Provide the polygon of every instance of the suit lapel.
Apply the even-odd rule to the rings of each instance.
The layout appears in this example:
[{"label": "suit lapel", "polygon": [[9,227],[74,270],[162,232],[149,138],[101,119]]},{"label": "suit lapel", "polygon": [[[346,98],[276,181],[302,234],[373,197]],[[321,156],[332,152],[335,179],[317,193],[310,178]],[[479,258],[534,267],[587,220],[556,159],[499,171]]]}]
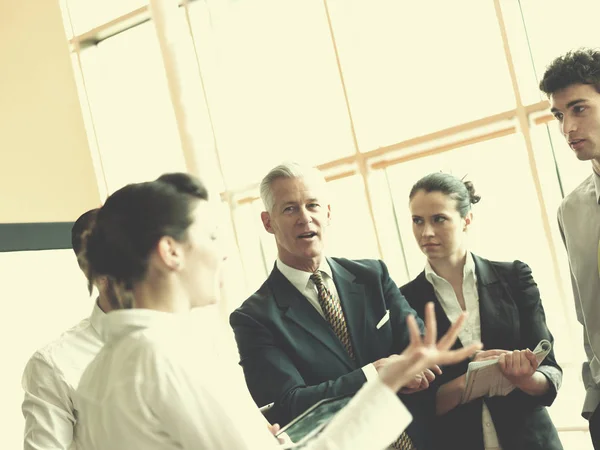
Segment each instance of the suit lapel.
[{"label": "suit lapel", "polygon": [[506,342],[506,323],[512,320],[507,316],[506,310],[503,306],[506,293],[501,281],[493,267],[489,261],[474,255],[473,256],[477,278],[479,301],[481,332],[481,340],[484,345],[484,349],[488,349],[501,348],[502,342]]},{"label": "suit lapel", "polygon": [[[427,280],[425,274],[425,270],[414,280],[418,293],[415,297],[418,304],[413,305],[419,316],[424,320],[425,316],[424,312],[426,303],[433,301],[437,320],[437,334],[438,338],[442,336],[447,332],[451,325],[450,321],[447,316],[435,293],[433,286]],[[454,348],[459,348],[462,347],[459,337],[453,347]]]},{"label": "suit lapel", "polygon": [[367,298],[364,285],[357,283],[353,274],[334,260],[327,257],[328,262],[331,267],[334,281],[345,317],[350,338],[355,355],[355,358],[360,364],[366,360],[361,343],[368,339],[366,334]]},{"label": "suit lapel", "polygon": [[334,333],[329,324],[316,310],[309,302],[289,281],[275,266],[269,277],[268,283],[273,293],[275,299],[284,316],[289,320],[297,325],[305,333],[311,336],[318,341],[353,371],[355,365],[341,342]]}]

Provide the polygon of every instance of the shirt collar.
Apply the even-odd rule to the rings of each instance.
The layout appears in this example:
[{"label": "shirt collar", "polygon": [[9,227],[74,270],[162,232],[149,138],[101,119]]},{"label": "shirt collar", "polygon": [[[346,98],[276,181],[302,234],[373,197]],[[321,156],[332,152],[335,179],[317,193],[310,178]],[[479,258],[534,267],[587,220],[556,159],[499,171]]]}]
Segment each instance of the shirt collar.
[{"label": "shirt collar", "polygon": [[598,175],[594,170],[593,172],[593,181],[595,189],[596,197],[597,200],[600,205],[600,175]]},{"label": "shirt collar", "polygon": [[138,308],[131,309],[114,310],[105,315],[102,330],[102,338],[107,343],[120,337],[135,331],[157,326],[164,326],[175,325],[185,317],[189,317],[190,313],[174,313]]},{"label": "shirt collar", "polygon": [[[297,287],[302,287],[298,290],[304,289],[308,284],[310,277],[313,273],[299,270],[291,267],[282,262],[278,256],[276,263],[278,269],[293,285]],[[331,268],[328,263],[327,259],[323,257],[320,264],[318,271],[324,272],[326,274],[331,278],[333,278]]]},{"label": "shirt collar", "polygon": [[[467,279],[471,276],[475,277],[475,266],[473,257],[471,252],[467,252],[466,257],[465,264],[463,268],[463,279]],[[437,282],[444,279],[435,273],[428,260],[426,260],[425,267],[425,276],[428,281],[433,285]]]},{"label": "shirt collar", "polygon": [[98,298],[94,304],[94,306],[90,318],[90,322],[93,328],[99,336],[102,336],[104,320],[105,320],[106,313],[99,307],[98,302]]}]

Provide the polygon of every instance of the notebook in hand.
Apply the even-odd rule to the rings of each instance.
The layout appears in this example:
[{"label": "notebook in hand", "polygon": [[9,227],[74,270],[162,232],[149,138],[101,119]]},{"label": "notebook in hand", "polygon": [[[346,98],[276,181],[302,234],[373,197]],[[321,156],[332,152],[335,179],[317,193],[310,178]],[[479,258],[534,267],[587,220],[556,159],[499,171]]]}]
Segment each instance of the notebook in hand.
[{"label": "notebook in hand", "polygon": [[[469,363],[466,378],[466,386],[460,403],[466,403],[476,398],[481,397],[504,396],[509,394],[515,387],[510,381],[503,376],[498,365],[498,359],[486,360],[488,361],[473,362]],[[547,340],[541,340],[533,351],[539,364],[543,361],[550,351],[552,347],[551,343]]]}]

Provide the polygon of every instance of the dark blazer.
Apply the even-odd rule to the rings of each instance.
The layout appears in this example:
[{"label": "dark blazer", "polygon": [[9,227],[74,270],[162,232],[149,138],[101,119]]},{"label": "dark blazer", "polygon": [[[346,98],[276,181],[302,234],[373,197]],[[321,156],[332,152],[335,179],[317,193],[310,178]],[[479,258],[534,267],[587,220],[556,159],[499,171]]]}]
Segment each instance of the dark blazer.
[{"label": "dark blazer", "polygon": [[[547,327],[539,292],[529,267],[520,261],[509,262],[494,262],[473,255],[477,279],[481,328],[481,339],[485,349],[502,349],[511,350],[528,348],[533,349],[542,338],[553,342],[553,338]],[[537,370],[550,380],[550,388],[544,396],[535,397],[516,389],[506,397],[493,397],[486,399],[502,448],[509,450],[557,450],[562,448],[558,435],[545,407],[553,403],[562,380],[562,371],[556,362],[553,349]],[[478,399],[467,404],[461,405],[435,420],[435,449],[483,450],[482,413],[483,399]],[[425,303],[432,300],[435,304],[438,332],[441,336],[450,326],[449,320],[437,299],[432,286],[423,273],[400,289],[417,314],[423,314]],[[442,368],[444,372],[436,381],[436,387],[466,373],[468,361]],[[462,347],[458,340],[454,347]]]},{"label": "dark blazer", "polygon": [[[326,321],[309,302],[282,274],[275,266],[265,284],[230,315],[230,323],[234,331],[248,388],[258,406],[274,402],[275,405],[268,416],[269,420],[284,425],[321,399],[357,392],[367,379],[360,367],[395,353],[399,353],[409,344],[409,335],[405,324],[407,315],[414,313],[389,275],[384,262],[376,260],[350,260],[338,258],[328,258],[347,323],[356,361],[351,359],[342,344]],[[425,450],[424,420],[420,420],[419,412],[428,401],[432,403],[434,399],[427,390],[414,394],[400,396],[415,418],[408,431],[418,448]],[[388,311],[391,319],[377,330],[377,325]],[[418,319],[419,326],[424,324]]]}]

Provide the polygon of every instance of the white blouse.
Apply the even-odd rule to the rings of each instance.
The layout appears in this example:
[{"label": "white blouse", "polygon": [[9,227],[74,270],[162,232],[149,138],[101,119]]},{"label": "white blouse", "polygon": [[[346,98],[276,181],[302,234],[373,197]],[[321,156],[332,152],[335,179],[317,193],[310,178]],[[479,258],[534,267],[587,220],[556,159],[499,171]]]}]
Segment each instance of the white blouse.
[{"label": "white blouse", "polygon": [[22,379],[24,394],[22,410],[25,419],[24,450],[38,450],[43,449],[68,450],[86,449],[77,445],[77,406],[74,399],[79,380],[87,366],[101,349],[103,344],[101,337],[102,325],[105,315],[96,302],[91,315],[72,328],[63,333],[59,338],[43,348],[35,352],[26,365]]},{"label": "white blouse", "polygon": [[[467,252],[466,262],[463,271],[463,296],[468,314],[465,324],[459,334],[459,339],[464,347],[475,341],[480,341],[481,333],[479,301],[474,261],[471,253]],[[435,294],[451,323],[455,322],[459,316],[463,312],[453,288],[449,282],[435,273],[427,260],[425,268],[426,279],[432,284]],[[496,431],[490,412],[484,400],[482,414],[483,437],[485,450],[501,450]]]},{"label": "white blouse", "polygon": [[[245,385],[236,376],[240,368],[232,361],[219,361],[211,349],[210,343],[200,339],[193,329],[192,315],[167,313],[150,310],[134,309],[114,311],[107,315],[104,325],[105,346],[84,372],[77,392],[80,418],[80,443],[85,450],[176,449],[209,449],[213,450],[278,449],[277,441],[269,432],[264,418],[253,401]],[[367,448],[384,449],[410,423],[411,415],[393,392],[378,379],[366,384],[343,411],[339,413],[325,431],[306,447],[314,450]]]}]

